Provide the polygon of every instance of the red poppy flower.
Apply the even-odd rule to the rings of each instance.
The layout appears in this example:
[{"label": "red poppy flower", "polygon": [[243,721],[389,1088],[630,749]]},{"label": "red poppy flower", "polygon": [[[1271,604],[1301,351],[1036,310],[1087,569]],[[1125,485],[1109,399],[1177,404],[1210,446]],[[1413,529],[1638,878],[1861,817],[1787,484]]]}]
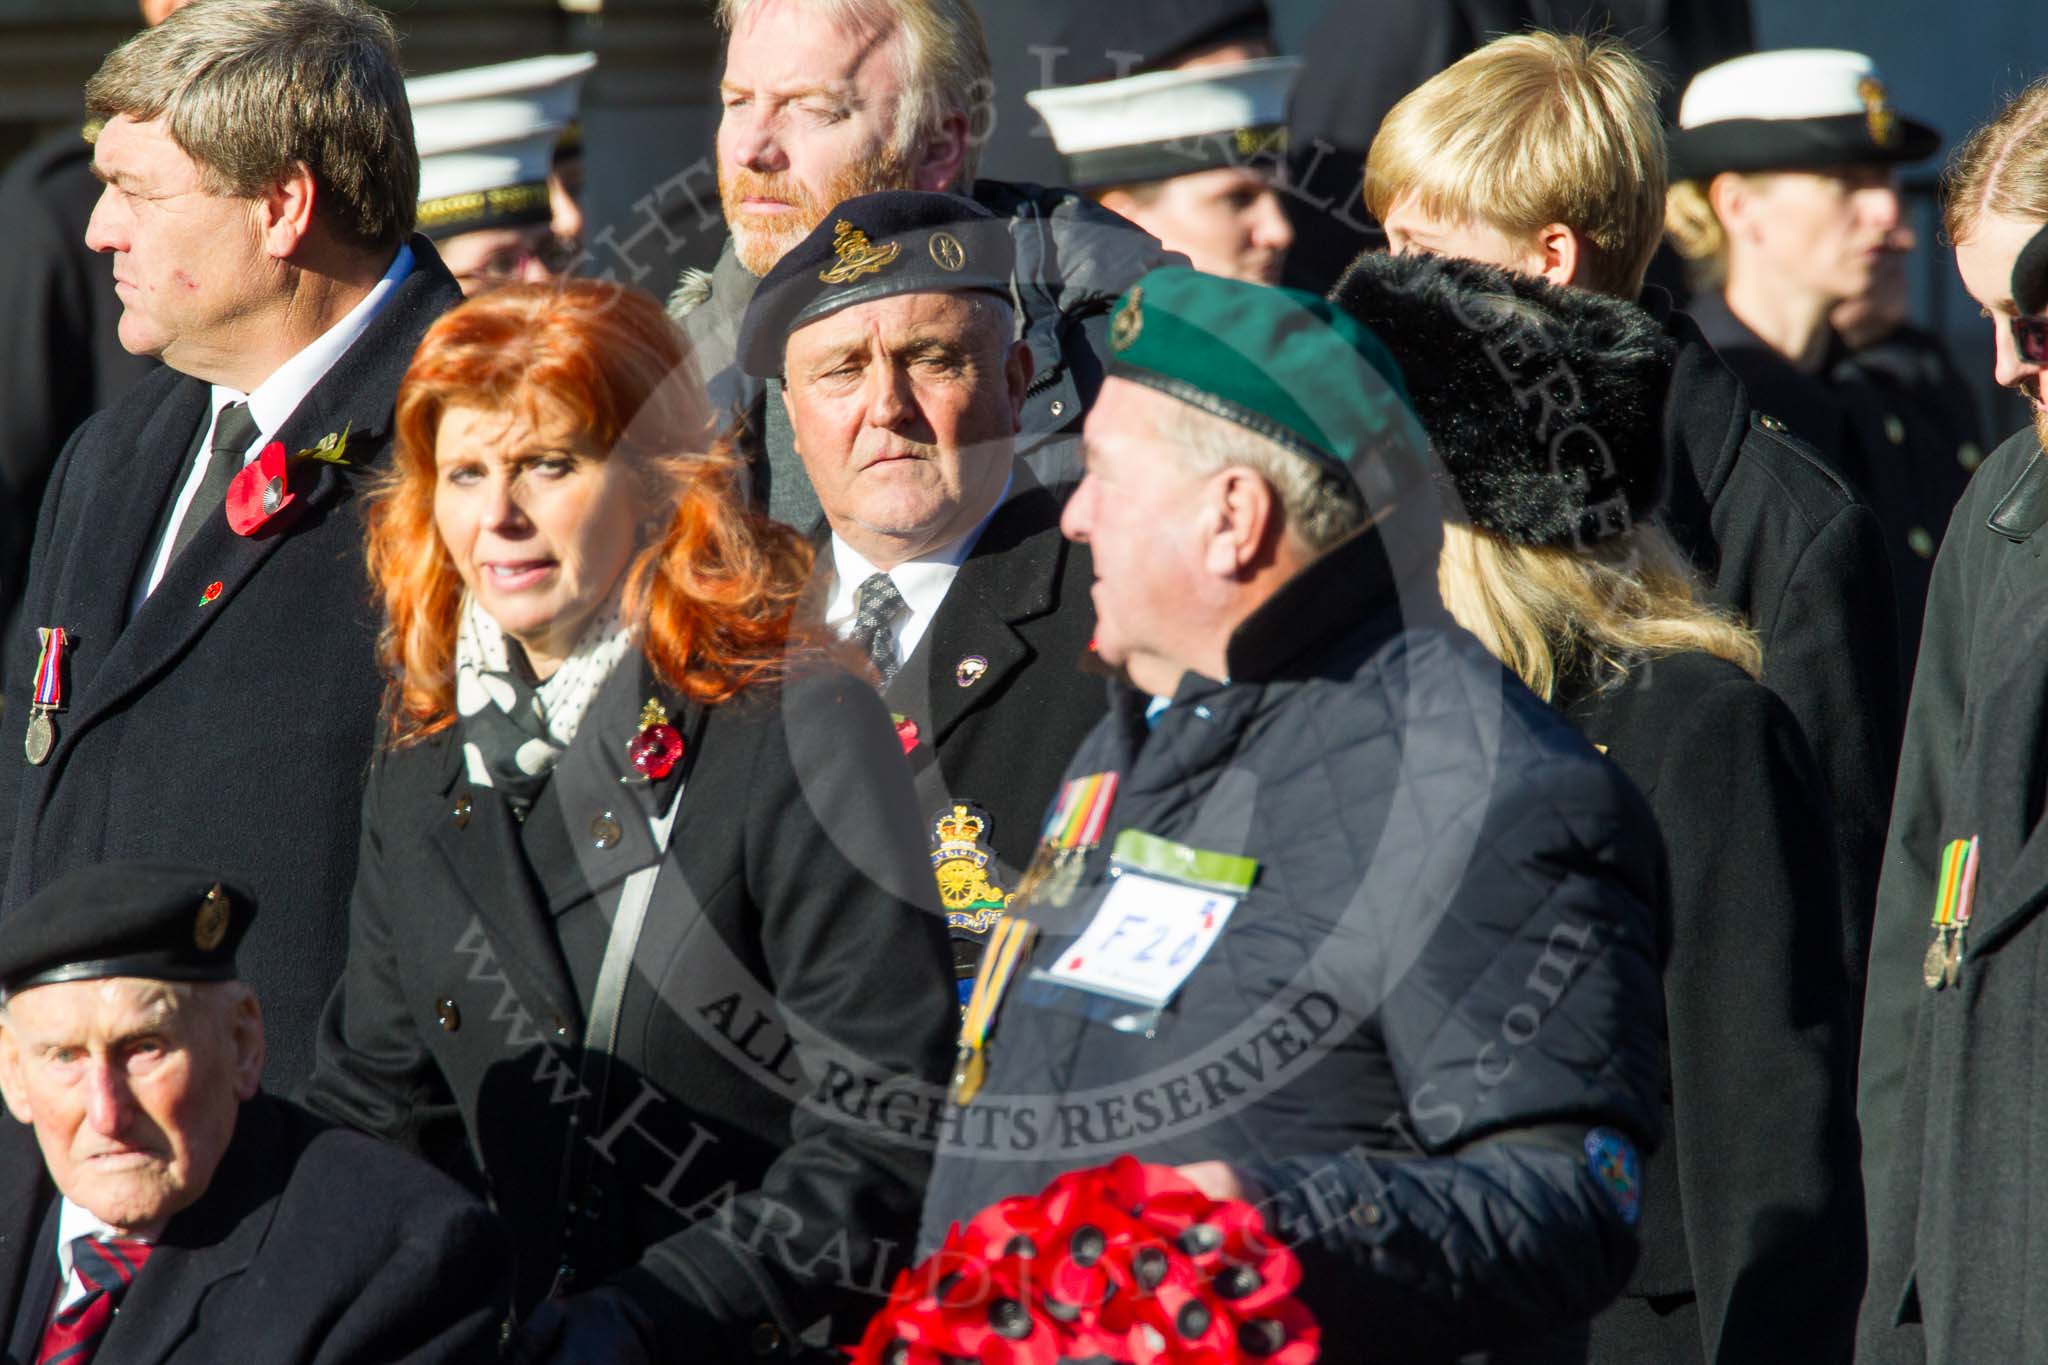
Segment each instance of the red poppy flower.
[{"label": "red poppy flower", "polygon": [[226,495],[226,514],[232,529],[240,536],[251,536],[296,499],[288,485],[289,458],[282,442],[272,441],[232,479]]},{"label": "red poppy flower", "polygon": [[668,776],[684,753],[684,742],[679,733],[668,723],[655,723],[644,727],[629,743],[628,758],[633,767],[649,781],[660,781]]},{"label": "red poppy flower", "polygon": [[201,599],[202,605],[209,605],[221,595],[224,585],[221,581],[215,581],[206,588]]},{"label": "red poppy flower", "polygon": [[904,716],[894,716],[895,731],[901,745],[903,753],[907,755],[917,747],[920,737],[919,728],[915,722]]}]

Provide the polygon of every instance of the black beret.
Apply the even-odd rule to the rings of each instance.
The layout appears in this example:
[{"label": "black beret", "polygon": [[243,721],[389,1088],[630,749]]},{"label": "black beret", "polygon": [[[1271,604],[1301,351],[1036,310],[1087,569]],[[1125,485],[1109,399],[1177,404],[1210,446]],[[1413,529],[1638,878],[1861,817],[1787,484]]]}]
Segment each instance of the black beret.
[{"label": "black beret", "polygon": [[1405,375],[1412,406],[1453,486],[1445,514],[1523,544],[1574,547],[1619,535],[1659,510],[1663,493],[1663,416],[1676,350],[1650,315],[1632,303],[1454,258],[1370,253],[1355,261],[1329,296],[1383,339]]},{"label": "black beret", "polygon": [[743,318],[737,343],[741,370],[762,379],[782,372],[785,343],[790,333],[830,313],[876,299],[905,294],[984,291],[1010,297],[1015,250],[1007,223],[970,199],[952,195],[909,191],[882,191],[840,203],[812,233],[788,251],[759,284]]},{"label": "black beret", "polygon": [[0,941],[0,999],[37,985],[123,976],[176,981],[222,981],[236,978],[234,954],[255,913],[255,901],[244,891],[201,869],[172,863],[120,861],[79,868],[48,884],[8,919]]},{"label": "black beret", "polygon": [[2011,280],[2012,298],[2018,312],[2023,315],[2040,313],[2048,310],[2048,225],[2044,225],[2030,240],[2017,257]]}]

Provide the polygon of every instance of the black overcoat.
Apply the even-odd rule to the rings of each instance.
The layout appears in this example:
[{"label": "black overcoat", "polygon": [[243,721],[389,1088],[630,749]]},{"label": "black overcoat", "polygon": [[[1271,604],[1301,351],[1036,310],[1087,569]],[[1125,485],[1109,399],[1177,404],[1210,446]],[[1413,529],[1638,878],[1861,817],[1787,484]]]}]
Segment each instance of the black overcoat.
[{"label": "black overcoat", "polygon": [[[1910,1196],[1909,1187],[1893,1188],[1893,1166],[1918,1167],[1918,1106],[1903,1128],[1900,1120],[1915,1015],[1927,993],[1919,976],[1944,840],[1952,827],[1967,723],[1982,708],[1981,685],[2012,645],[2000,632],[2018,603],[2038,599],[2048,580],[2048,537],[2038,533],[2048,518],[2048,461],[2032,428],[2009,437],[1980,467],[1954,514],[1937,560],[1911,700],[1871,947],[1869,986],[1866,994],[1858,1094],[1865,1184],[1874,1215]],[[2011,744],[2025,744],[2024,715],[2016,719]]]},{"label": "black overcoat", "polygon": [[[2043,1163],[2048,1161],[2048,1086],[2043,1085],[2041,1059],[2048,1046],[2048,921],[2048,827],[2048,607],[2037,590],[1978,602],[1969,691],[1936,832],[1916,838],[1915,856],[1938,861],[1948,840],[1980,839],[1972,911],[1963,938],[1957,985],[1930,990],[1914,968],[1919,992],[1890,1167],[1871,1202],[1871,1274],[1859,1330],[1859,1361],[1957,1364],[2048,1359],[2048,1304],[2038,1290],[2048,1273],[2040,1205]],[[1917,903],[1916,950],[1925,955],[1933,939],[1934,885]],[[2018,583],[2000,574],[1993,592]]]},{"label": "black overcoat", "polygon": [[[832,1340],[850,1342],[890,1276],[888,1242],[909,1249],[957,1020],[950,960],[900,749],[871,687],[821,664],[707,710],[680,704],[630,657],[604,686],[523,823],[497,791],[471,784],[455,730],[379,756],[367,787],[347,972],[325,1015],[308,1103],[327,1114],[480,1177],[513,1236],[523,1314],[572,1266],[568,1290],[622,1286],[653,1322],[658,1343],[692,1343],[692,1359],[779,1358],[819,1316],[841,1313]],[[624,878],[657,859],[647,820],[681,781],[683,793],[618,1020],[615,1073],[604,1095],[578,1071],[582,1032]],[[688,746],[684,766],[658,787],[626,784],[625,749],[648,697],[662,698]]]},{"label": "black overcoat", "polygon": [[[986,812],[984,839],[995,856],[986,873],[991,887],[1005,894],[1013,891],[1037,844],[1041,823],[1068,759],[1104,713],[1107,702],[1101,669],[1086,667],[1095,624],[1092,561],[1086,547],[1066,541],[1058,529],[1067,489],[1055,491],[1039,484],[1019,460],[1010,495],[987,524],[915,650],[884,691],[885,703],[917,726],[917,743],[909,750],[924,831],[938,855],[938,823],[958,803]],[[948,911],[962,944],[983,941],[994,923],[984,912]],[[970,975],[978,953],[969,947],[960,958]]]},{"label": "black overcoat", "polygon": [[1818,761],[1834,808],[1838,884],[1855,930],[1844,948],[1854,998],[1860,998],[1871,914],[1890,803],[1901,710],[1895,599],[1881,525],[1844,479],[1774,418],[1752,412],[1751,398],[1688,316],[1675,310],[1664,291],[1652,289],[1641,300],[1680,345],[1666,415],[1667,525],[1711,583],[1711,599],[1741,613],[1763,640],[1766,681],[1797,717]]},{"label": "black overcoat", "polygon": [[1645,661],[1616,688],[1564,698],[1566,714],[1642,789],[1664,835],[1671,871],[1672,954],[1666,970],[1665,1145],[1647,1162],[1643,1258],[1623,1299],[1594,1322],[1592,1360],[1617,1365],[1659,1362],[1847,1361],[1864,1270],[1862,1209],[1853,1108],[1854,1010],[1846,988],[1840,912],[1832,859],[1813,856],[1831,845],[1831,823],[1822,779],[1796,721],[1779,697],[1725,660],[1694,652]]},{"label": "black overcoat", "polygon": [[[77,431],[57,465],[41,515],[24,611],[5,652],[6,723],[0,741],[0,843],[7,866],[0,918],[64,871],[102,859],[177,856],[215,869],[254,892],[263,911],[240,950],[240,969],[266,1005],[272,1082],[295,1086],[308,1071],[318,1010],[342,968],[357,819],[381,685],[375,658],[376,619],[363,559],[361,483],[387,456],[395,389],[426,327],[461,296],[427,240],[414,237],[415,266],[362,334],[275,435],[292,452],[346,429],[346,466],[304,461],[292,473],[293,506],[256,535],[242,537],[214,513],[131,621],[127,609],[208,408],[208,384],[163,368]],[[40,626],[63,626],[72,638],[55,748],[41,767],[22,756]]]},{"label": "black overcoat", "polygon": [[[124,1299],[94,1358],[104,1365],[483,1365],[496,1359],[509,1294],[510,1267],[498,1221],[474,1198],[421,1162],[359,1135],[327,1126],[296,1106],[261,1094],[242,1105],[233,1139],[205,1196],[171,1220]],[[56,1192],[39,1164],[28,1130],[9,1122],[0,1147],[0,1363],[28,1365],[57,1292]]]}]

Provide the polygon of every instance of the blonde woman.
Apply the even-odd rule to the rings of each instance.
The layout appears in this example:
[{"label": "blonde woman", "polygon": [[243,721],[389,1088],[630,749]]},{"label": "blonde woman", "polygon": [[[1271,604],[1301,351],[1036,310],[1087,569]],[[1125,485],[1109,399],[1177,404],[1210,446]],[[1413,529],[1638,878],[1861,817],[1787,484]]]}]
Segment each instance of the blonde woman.
[{"label": "blonde woman", "polygon": [[1865,1264],[1852,1097],[1854,1040],[1826,791],[1797,722],[1759,678],[1764,665],[1755,635],[1735,617],[1705,604],[1694,573],[1654,516],[1660,493],[1660,423],[1673,357],[1653,318],[1627,303],[1462,261],[1414,255],[1361,257],[1332,295],[1391,345],[1443,464],[1458,515],[1447,529],[1439,576],[1449,610],[1533,689],[1562,710],[1642,788],[1666,835],[1672,879],[1672,957],[1667,969],[1667,1138],[1647,1169],[1643,1260],[1627,1293],[1593,1324],[1593,1361],[1845,1360]]}]

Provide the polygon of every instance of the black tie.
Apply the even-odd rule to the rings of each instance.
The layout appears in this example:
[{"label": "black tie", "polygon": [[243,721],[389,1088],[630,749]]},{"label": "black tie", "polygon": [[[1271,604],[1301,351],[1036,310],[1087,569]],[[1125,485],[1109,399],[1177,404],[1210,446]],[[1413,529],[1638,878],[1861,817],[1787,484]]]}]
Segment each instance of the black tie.
[{"label": "black tie", "polygon": [[856,616],[853,635],[876,670],[882,687],[886,687],[897,670],[898,662],[889,627],[906,605],[889,574],[875,573],[860,583],[856,598]]},{"label": "black tie", "polygon": [[208,463],[200,484],[189,504],[174,536],[172,552],[166,564],[174,563],[208,518],[221,513],[229,485],[244,466],[244,457],[249,446],[260,432],[246,402],[236,402],[223,409],[215,424]]}]

